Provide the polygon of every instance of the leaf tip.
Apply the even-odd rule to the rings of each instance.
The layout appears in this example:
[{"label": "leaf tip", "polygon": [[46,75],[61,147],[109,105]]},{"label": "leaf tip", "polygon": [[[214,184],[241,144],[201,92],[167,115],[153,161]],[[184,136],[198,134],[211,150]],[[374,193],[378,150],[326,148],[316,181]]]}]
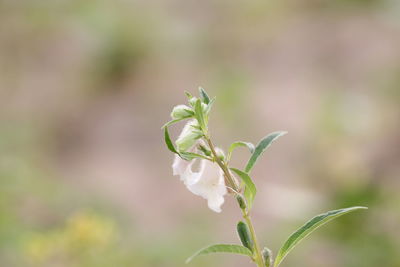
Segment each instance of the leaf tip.
[{"label": "leaf tip", "polygon": [[202,99],[205,104],[209,104],[210,100],[210,99],[208,95],[204,89],[203,87],[199,86],[198,88],[200,95]]},{"label": "leaf tip", "polygon": [[352,208],[357,209],[367,209],[365,210],[370,209],[368,207],[364,206],[356,206]]},{"label": "leaf tip", "polygon": [[288,134],[288,131],[280,131],[276,132],[280,134],[278,135],[281,136]]}]

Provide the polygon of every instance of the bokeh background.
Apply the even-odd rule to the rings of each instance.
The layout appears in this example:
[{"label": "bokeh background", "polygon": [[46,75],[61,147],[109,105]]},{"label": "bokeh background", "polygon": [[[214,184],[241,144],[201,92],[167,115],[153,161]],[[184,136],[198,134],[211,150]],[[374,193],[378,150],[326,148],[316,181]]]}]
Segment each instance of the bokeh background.
[{"label": "bokeh background", "polygon": [[[194,251],[210,243],[237,242],[235,226],[240,214],[233,199],[227,199],[221,214],[212,213],[204,200],[191,194],[171,171],[172,155],[165,149],[161,127],[168,120],[172,106],[185,102],[184,89],[196,93],[198,85],[217,98],[211,119],[211,130],[215,143],[225,148],[234,140],[247,140],[255,143],[267,133],[277,130],[288,130],[289,134],[273,144],[253,171],[253,178],[259,189],[253,214],[260,240],[276,253],[285,237],[311,217],[327,210],[363,204],[371,209],[343,217],[319,230],[295,249],[282,266],[340,267],[400,267],[400,2],[395,0],[292,0],[276,1],[254,0],[185,1],[97,0],[2,0],[0,4],[0,266],[19,267],[184,266],[184,260]],[[252,266],[247,260],[238,256],[216,255],[197,259],[189,266]],[[242,168],[249,155],[246,150],[237,150],[232,165]],[[181,125],[170,128],[174,138],[179,133]]]}]

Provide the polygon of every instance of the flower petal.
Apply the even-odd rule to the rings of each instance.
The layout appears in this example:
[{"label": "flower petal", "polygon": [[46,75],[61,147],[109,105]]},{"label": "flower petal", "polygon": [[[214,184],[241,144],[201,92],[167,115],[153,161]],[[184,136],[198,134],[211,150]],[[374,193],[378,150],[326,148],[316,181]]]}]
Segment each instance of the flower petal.
[{"label": "flower petal", "polygon": [[192,183],[185,183],[188,188],[191,192],[204,198],[208,200],[208,204],[209,208],[216,212],[221,212],[221,206],[224,202],[224,196],[227,192],[227,191],[222,170],[216,164],[206,160],[202,160],[202,165],[199,173],[194,173],[198,175],[192,179],[191,178]]},{"label": "flower petal", "polygon": [[189,186],[195,183],[199,180],[201,175],[202,175],[204,167],[204,160],[200,160],[200,168],[199,172],[194,172],[192,169],[193,166],[198,159],[194,159],[190,161],[185,160],[176,155],[172,166],[173,170],[173,175],[178,175],[180,176],[180,180],[183,181],[186,186]]},{"label": "flower petal", "polygon": [[222,212],[221,211],[221,207],[224,202],[224,197],[222,196],[218,196],[214,197],[210,197],[208,200],[208,207],[212,210],[218,213]]},{"label": "flower petal", "polygon": [[183,175],[188,168],[192,163],[189,161],[183,160],[179,155],[175,155],[174,161],[172,167],[173,171],[173,175]]}]

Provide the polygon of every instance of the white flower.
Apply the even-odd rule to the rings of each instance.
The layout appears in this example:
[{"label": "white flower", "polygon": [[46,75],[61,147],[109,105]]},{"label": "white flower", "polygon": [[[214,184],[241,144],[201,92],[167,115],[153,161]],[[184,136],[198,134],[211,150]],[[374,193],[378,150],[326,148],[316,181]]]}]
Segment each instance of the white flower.
[{"label": "white flower", "polygon": [[201,172],[198,173],[197,180],[190,184],[185,184],[191,192],[202,197],[208,201],[208,207],[212,210],[216,212],[221,212],[221,207],[224,202],[224,196],[227,192],[224,179],[223,171],[219,168],[217,164],[211,162],[206,160],[202,160],[202,167]]},{"label": "white flower", "polygon": [[[174,175],[179,175],[181,179],[189,190],[196,195],[200,196],[208,200],[208,207],[215,212],[221,212],[221,207],[224,202],[224,196],[227,192],[223,172],[216,164],[204,159],[195,159],[190,161],[183,160],[177,154],[172,166]],[[197,160],[201,161],[198,172],[193,170],[193,166]]]},{"label": "white flower", "polygon": [[[205,159],[195,159],[188,161],[183,159],[176,154],[172,167],[173,171],[173,175],[179,175],[181,180],[191,192],[208,200],[208,205],[210,209],[216,212],[221,212],[221,207],[224,202],[224,196],[227,192],[223,172],[218,165]],[[179,151],[185,151],[196,152],[196,145],[201,143],[197,134],[193,133],[193,125],[198,125],[196,121],[192,120],[187,123],[183,129],[176,143]],[[199,161],[198,171],[194,171],[194,164]],[[222,149],[216,148],[218,155],[223,155]]]}]

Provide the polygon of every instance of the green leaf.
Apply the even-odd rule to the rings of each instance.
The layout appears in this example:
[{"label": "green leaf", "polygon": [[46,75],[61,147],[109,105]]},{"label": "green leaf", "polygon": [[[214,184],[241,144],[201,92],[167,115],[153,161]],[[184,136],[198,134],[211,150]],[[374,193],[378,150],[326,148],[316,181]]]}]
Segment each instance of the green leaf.
[{"label": "green leaf", "polygon": [[204,111],[207,116],[211,110],[212,107],[214,103],[216,98],[215,97],[211,99],[209,103],[208,102],[206,109],[205,107],[205,111]]},{"label": "green leaf", "polygon": [[200,154],[189,152],[181,152],[180,155],[183,159],[187,160],[191,160],[195,158],[200,158],[210,160],[212,159],[208,157]]},{"label": "green leaf", "polygon": [[368,209],[365,207],[361,207],[358,206],[342,209],[330,211],[316,216],[310,220],[290,236],[281,248],[278,253],[277,257],[276,257],[274,266],[277,267],[292,249],[302,240],[319,227],[327,222],[350,212],[361,209]]},{"label": "green leaf", "polygon": [[195,257],[212,253],[230,253],[248,256],[252,258],[252,252],[247,248],[243,246],[238,245],[218,244],[216,245],[212,245],[204,248],[200,250],[186,260],[186,263],[188,263],[194,259]]},{"label": "green leaf", "polygon": [[167,146],[170,151],[179,155],[179,154],[175,148],[170,138],[169,132],[168,131],[168,127],[166,127],[165,126],[164,131],[165,142]]},{"label": "green leaf", "polygon": [[274,141],[281,136],[285,135],[288,132],[282,131],[278,131],[280,132],[274,132],[270,134],[265,137],[260,141],[255,149],[254,153],[253,153],[248,162],[245,169],[245,172],[249,173],[254,166],[256,162],[260,156],[272,143]]},{"label": "green leaf", "polygon": [[199,87],[199,92],[202,99],[205,104],[209,104],[210,100],[209,96],[208,95],[205,90],[201,87]]},{"label": "green leaf", "polygon": [[245,185],[245,188],[244,195],[246,199],[248,206],[249,209],[251,209],[256,193],[257,192],[256,187],[253,182],[250,176],[246,173],[238,169],[234,168],[230,168],[230,170],[231,170],[237,174],[241,178]]},{"label": "green leaf", "polygon": [[197,119],[200,126],[205,133],[206,127],[206,125],[204,115],[202,108],[202,104],[199,98],[196,102],[195,107],[195,113],[196,119]]},{"label": "green leaf", "polygon": [[190,116],[183,117],[178,119],[172,120],[168,122],[161,127],[161,129],[165,129],[164,128],[174,124],[181,121],[192,117],[193,116],[188,115]]},{"label": "green leaf", "polygon": [[239,141],[237,141],[231,144],[229,149],[228,154],[227,160],[229,161],[235,148],[240,147],[247,147],[249,149],[250,153],[253,153],[255,149],[255,148],[253,144],[249,142]]}]

